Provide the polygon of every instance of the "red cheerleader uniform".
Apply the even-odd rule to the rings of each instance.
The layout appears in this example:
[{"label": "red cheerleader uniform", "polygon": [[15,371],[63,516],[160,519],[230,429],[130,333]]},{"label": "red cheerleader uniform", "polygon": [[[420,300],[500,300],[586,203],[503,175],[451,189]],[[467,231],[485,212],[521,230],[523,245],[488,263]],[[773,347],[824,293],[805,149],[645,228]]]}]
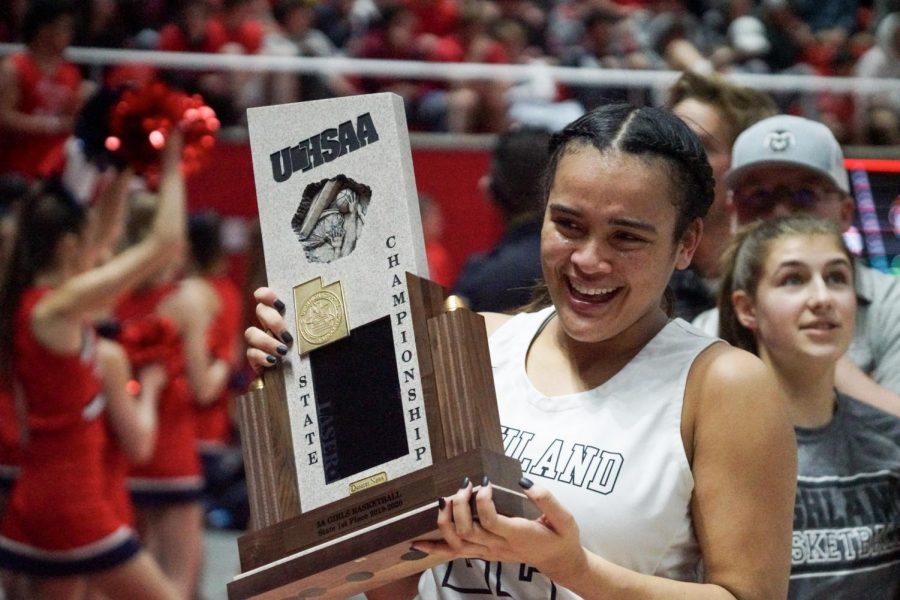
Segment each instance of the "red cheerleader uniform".
[{"label": "red cheerleader uniform", "polygon": [[[18,52],[9,58],[17,75],[19,92],[18,111],[31,115],[49,115],[65,117],[73,117],[77,111],[82,77],[76,65],[62,61],[52,73],[44,73],[28,52]],[[25,134],[3,130],[0,134],[0,172],[16,172],[30,180],[39,177],[45,177],[60,173],[64,164],[64,143],[69,134]]]},{"label": "red cheerleader uniform", "polygon": [[35,337],[31,328],[31,317],[35,306],[47,289],[32,288],[25,293],[16,315],[16,331],[14,337],[14,377],[21,386],[26,405],[27,445],[22,457],[20,476],[13,490],[0,527],[0,565],[12,570],[45,576],[77,575],[112,568],[132,558],[140,549],[135,532],[119,516],[107,493],[111,485],[102,460],[110,442],[103,415],[105,403],[95,365],[96,344],[93,330],[85,327],[85,345],[79,355],[60,354],[46,348]]},{"label": "red cheerleader uniform", "polygon": [[11,384],[6,381],[0,381],[0,492],[9,490],[17,478],[21,461],[21,444],[15,396]]},{"label": "red cheerleader uniform", "polygon": [[[230,363],[233,359],[241,330],[242,306],[239,288],[226,276],[206,277],[207,283],[214,289],[219,299],[220,308],[210,327],[208,335],[208,346],[212,356]],[[214,451],[228,445],[231,441],[232,430],[229,412],[232,392],[227,388],[212,404],[205,406],[196,405],[196,427],[198,446],[201,452]]]},{"label": "red cheerleader uniform", "polygon": [[131,463],[123,450],[115,440],[115,434],[107,420],[105,424],[109,437],[115,443],[110,443],[104,457],[104,468],[107,475],[107,496],[111,502],[119,518],[122,522],[134,527],[135,521],[132,501],[127,483],[127,479],[131,468]]},{"label": "red cheerleader uniform", "polygon": [[181,340],[173,321],[156,314],[157,308],[177,287],[174,283],[135,292],[127,296],[118,304],[115,315],[122,323],[122,333],[119,340],[125,348],[136,374],[145,363],[162,362],[169,378],[159,398],[157,440],[154,452],[148,463],[132,468],[127,482],[135,505],[157,505],[198,501],[204,485],[199,458],[197,454],[193,404],[186,374]]}]

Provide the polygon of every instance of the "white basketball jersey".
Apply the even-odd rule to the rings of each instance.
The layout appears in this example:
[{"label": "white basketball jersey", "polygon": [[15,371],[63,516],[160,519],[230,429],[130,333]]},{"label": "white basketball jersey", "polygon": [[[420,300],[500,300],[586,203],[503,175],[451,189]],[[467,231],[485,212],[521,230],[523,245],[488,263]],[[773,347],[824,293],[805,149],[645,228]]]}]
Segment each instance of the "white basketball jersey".
[{"label": "white basketball jersey", "polygon": [[[549,398],[533,387],[525,371],[526,352],[538,332],[554,314],[551,307],[536,313],[522,313],[509,320],[490,337],[490,349],[506,455],[519,459],[525,476],[548,488],[577,519],[583,546],[605,559],[638,572],[687,581],[699,580],[700,556],[689,513],[693,482],[680,431],[683,399],[688,371],[698,354],[715,341],[682,320],[671,320],[624,368],[599,387],[588,391]],[[543,600],[577,598],[574,594],[555,585],[531,566],[460,559],[425,572],[418,585],[421,599],[505,597],[521,600]]]}]

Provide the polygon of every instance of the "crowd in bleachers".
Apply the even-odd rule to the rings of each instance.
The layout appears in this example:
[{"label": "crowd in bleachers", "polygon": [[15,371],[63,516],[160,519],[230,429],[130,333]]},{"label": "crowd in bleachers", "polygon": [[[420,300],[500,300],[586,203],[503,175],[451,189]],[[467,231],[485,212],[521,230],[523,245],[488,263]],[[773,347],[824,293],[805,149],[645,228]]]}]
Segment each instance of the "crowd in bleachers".
[{"label": "crowd in bleachers", "polygon": [[[669,69],[729,73],[756,73],[893,78],[900,76],[899,6],[896,0],[836,0],[824,3],[807,0],[207,0],[172,1],[96,0],[81,3],[75,46],[222,53],[348,57],[498,64],[544,64],[596,69]],[[247,106],[388,90],[403,96],[412,129],[459,132],[502,132],[512,115],[535,115],[522,107],[535,104],[552,109],[584,111],[614,99],[642,100],[643,90],[588,86],[565,86],[552,81],[524,86],[498,80],[442,81],[321,73],[315,74],[182,71],[167,76],[177,84],[203,93],[226,124],[242,124]],[[827,123],[842,144],[900,144],[900,94],[858,94],[827,92],[779,92],[775,97],[781,111],[801,115]],[[0,41],[23,41],[24,0],[16,0],[0,8]],[[143,75],[132,67],[88,74],[90,78],[116,81]],[[530,120],[549,118],[544,110]]]}]

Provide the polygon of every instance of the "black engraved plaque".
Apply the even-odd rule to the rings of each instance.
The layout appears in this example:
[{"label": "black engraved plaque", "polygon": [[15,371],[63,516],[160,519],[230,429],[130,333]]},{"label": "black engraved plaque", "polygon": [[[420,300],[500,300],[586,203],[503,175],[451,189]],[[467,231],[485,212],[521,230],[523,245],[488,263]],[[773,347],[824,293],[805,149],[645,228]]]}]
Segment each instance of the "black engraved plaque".
[{"label": "black engraved plaque", "polygon": [[331,483],[403,456],[409,453],[396,359],[392,350],[393,342],[390,318],[386,316],[361,327],[354,328],[351,336],[318,349],[309,355],[316,403],[325,482]]}]

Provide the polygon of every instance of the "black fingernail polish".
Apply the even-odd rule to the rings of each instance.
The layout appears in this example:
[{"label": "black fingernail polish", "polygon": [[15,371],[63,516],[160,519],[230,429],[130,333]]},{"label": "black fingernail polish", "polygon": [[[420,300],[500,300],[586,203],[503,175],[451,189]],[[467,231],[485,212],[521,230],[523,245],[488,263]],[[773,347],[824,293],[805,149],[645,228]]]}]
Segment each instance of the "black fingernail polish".
[{"label": "black fingernail polish", "polygon": [[285,311],[286,306],[285,305],[280,299],[276,299],[273,304],[277,311],[281,313]]},{"label": "black fingernail polish", "polygon": [[283,356],[286,355],[286,354],[288,350],[287,346],[283,345],[279,345],[276,349],[277,352]]},{"label": "black fingernail polish", "polygon": [[490,483],[489,479],[486,475],[482,478],[481,482],[481,486],[483,487],[487,487]]},{"label": "black fingernail polish", "polygon": [[293,342],[293,338],[291,334],[287,331],[286,330],[282,332],[281,337],[282,341],[286,344],[290,344]]},{"label": "black fingernail polish", "polygon": [[443,497],[439,497],[437,503],[438,501],[438,506],[439,510],[443,510],[444,509],[446,505],[446,501]]},{"label": "black fingernail polish", "polygon": [[276,357],[275,357],[271,355],[267,355],[266,357],[266,361],[270,364],[275,364],[277,360]]},{"label": "black fingernail polish", "polygon": [[470,483],[469,477],[465,477],[462,482],[460,486],[460,489],[464,489],[468,487]]},{"label": "black fingernail polish", "polygon": [[519,482],[519,486],[526,490],[531,488],[533,486],[533,482],[529,479],[525,477],[522,477]]}]

